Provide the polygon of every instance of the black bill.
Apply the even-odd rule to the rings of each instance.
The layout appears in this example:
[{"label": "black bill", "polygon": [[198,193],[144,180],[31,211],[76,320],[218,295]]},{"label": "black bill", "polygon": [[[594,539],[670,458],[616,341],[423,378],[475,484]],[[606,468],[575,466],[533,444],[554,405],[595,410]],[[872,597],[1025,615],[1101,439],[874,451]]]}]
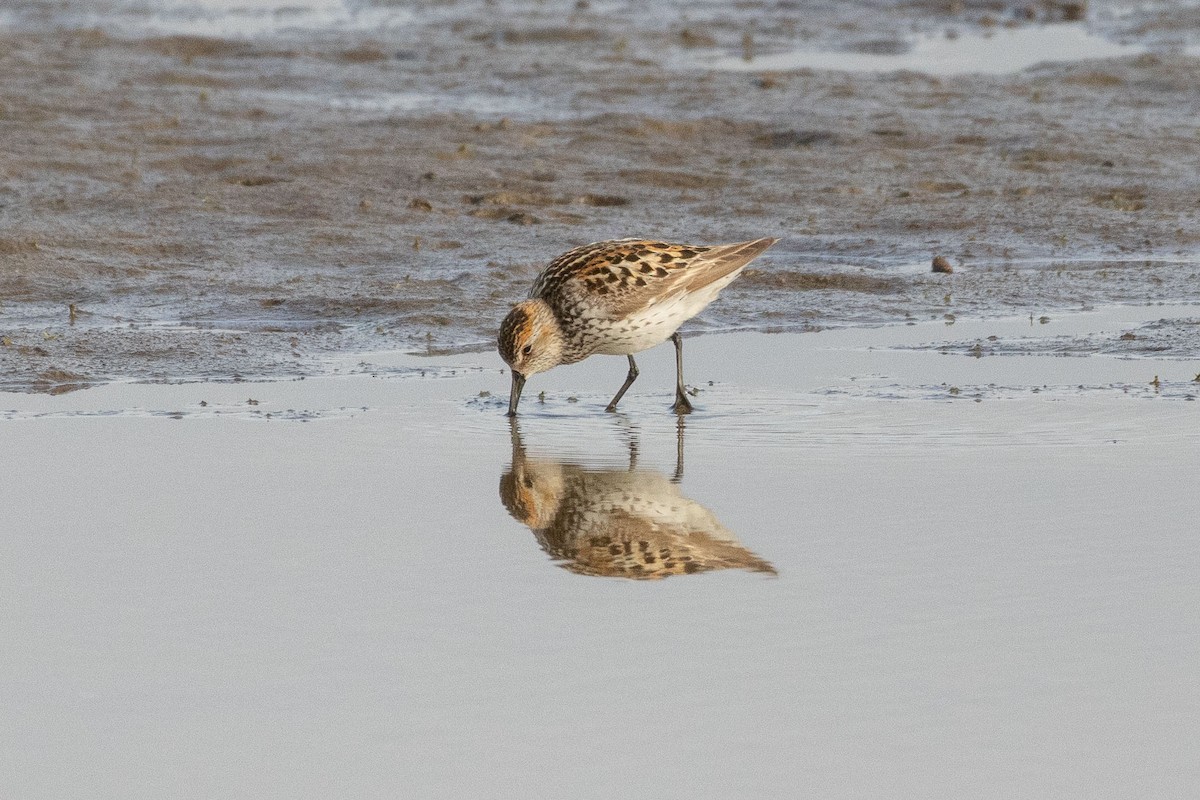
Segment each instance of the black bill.
[{"label": "black bill", "polygon": [[510,396],[510,402],[507,416],[512,417],[516,415],[516,411],[520,398],[522,390],[526,380],[525,376],[518,372],[512,370],[512,384]]}]

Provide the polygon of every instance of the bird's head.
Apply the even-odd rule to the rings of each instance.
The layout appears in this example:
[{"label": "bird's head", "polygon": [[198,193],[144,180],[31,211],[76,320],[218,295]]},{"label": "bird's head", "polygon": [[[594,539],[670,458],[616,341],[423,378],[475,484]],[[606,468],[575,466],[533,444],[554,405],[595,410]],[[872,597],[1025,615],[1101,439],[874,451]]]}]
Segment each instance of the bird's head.
[{"label": "bird's head", "polygon": [[498,336],[498,351],[504,361],[516,372],[527,377],[533,374],[546,371],[562,363],[563,339],[558,323],[548,305],[543,300],[526,300],[516,305],[501,324]]},{"label": "bird's head", "polygon": [[546,371],[563,363],[564,339],[556,318],[548,305],[543,300],[526,300],[514,307],[502,322],[497,339],[499,354],[512,370],[512,391],[510,397],[509,416],[514,415],[525,380],[530,375]]},{"label": "bird's head", "polygon": [[514,460],[512,468],[500,477],[500,498],[512,517],[536,531],[550,526],[555,518],[565,489],[565,483],[563,465],[552,461]]}]

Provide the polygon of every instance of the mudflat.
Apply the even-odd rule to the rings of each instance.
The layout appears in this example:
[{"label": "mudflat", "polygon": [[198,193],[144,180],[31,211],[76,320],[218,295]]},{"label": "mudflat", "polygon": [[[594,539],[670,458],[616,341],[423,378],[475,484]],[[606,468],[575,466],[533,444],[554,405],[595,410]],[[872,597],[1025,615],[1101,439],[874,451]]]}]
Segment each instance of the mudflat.
[{"label": "mudflat", "polygon": [[[429,6],[320,0],[305,4],[107,2],[84,9],[40,0],[16,0],[0,16],[0,336],[0,373],[5,389],[46,390],[128,377],[151,380],[321,374],[326,355],[352,351],[488,349],[504,312],[553,256],[581,243],[633,235],[704,244],[777,235],[783,240],[690,330],[741,328],[794,330],[961,315],[1042,314],[1115,303],[1200,300],[1197,150],[1197,20],[1185,2],[1133,9],[1111,2],[995,7],[988,3],[664,4],[633,14],[609,4],[448,3]],[[954,278],[927,274],[934,255],[954,264]]]}]

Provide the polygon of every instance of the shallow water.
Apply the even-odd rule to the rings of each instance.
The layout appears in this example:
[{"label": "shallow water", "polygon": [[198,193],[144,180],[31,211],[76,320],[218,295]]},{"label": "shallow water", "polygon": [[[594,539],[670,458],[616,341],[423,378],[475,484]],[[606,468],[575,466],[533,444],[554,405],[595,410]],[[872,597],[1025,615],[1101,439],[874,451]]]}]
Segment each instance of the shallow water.
[{"label": "shallow water", "polygon": [[741,55],[707,59],[696,63],[712,69],[747,71],[812,69],[863,72],[913,71],[936,76],[1015,73],[1043,63],[1055,63],[1135,56],[1147,52],[1146,45],[1113,41],[1090,31],[1081,24],[1062,24],[1053,26],[992,30],[976,33],[960,33],[953,28],[945,32],[923,35],[910,40],[899,39],[888,44],[889,52],[802,50],[765,54],[748,59]]},{"label": "shallow water", "polygon": [[[688,339],[684,348],[700,411],[680,421],[666,411],[673,368],[670,347],[644,354],[641,377],[614,416],[601,410],[625,369],[621,358],[599,359],[532,378],[515,428],[502,416],[508,376],[473,354],[427,359],[383,353],[334,365],[344,376],[264,383],[106,386],[61,396],[0,394],[0,428],[10,469],[0,487],[5,527],[0,631],[9,647],[0,671],[8,724],[0,735],[0,784],[12,796],[231,797],[423,796],[732,797],[911,795],[953,797],[1185,795],[1200,777],[1190,756],[1198,640],[1200,546],[1192,534],[1197,453],[1198,358],[940,354],[937,344],[976,337],[1134,329],[1191,309],[1107,309],[1041,323],[1018,319],[786,335],[736,334]],[[666,552],[678,574],[655,581],[610,576],[641,560],[645,578]],[[950,395],[948,385],[1009,385],[1005,397]],[[1163,392],[1125,390],[1158,373]]]}]

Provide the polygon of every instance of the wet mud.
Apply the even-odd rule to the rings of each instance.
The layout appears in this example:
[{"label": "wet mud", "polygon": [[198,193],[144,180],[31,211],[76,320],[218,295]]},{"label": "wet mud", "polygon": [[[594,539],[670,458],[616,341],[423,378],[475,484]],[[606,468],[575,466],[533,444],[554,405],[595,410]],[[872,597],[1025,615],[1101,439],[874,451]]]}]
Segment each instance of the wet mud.
[{"label": "wet mud", "polygon": [[[1099,355],[1127,358],[1187,359],[1200,354],[1200,318],[1174,318],[1145,322],[1120,331],[1108,330],[1088,333],[1051,336],[1018,336],[1004,337],[992,335],[982,339],[920,345],[914,345],[913,349],[935,349],[940,353],[966,355],[976,357],[1012,355],[1049,355],[1067,357],[1080,357]],[[1045,324],[1051,321],[1049,317],[1040,317],[1038,323]]]},{"label": "wet mud", "polygon": [[[330,2],[242,18],[234,7],[200,18],[153,14],[114,0],[88,16],[42,0],[17,0],[0,17],[0,383],[5,390],[63,392],[114,380],[179,381],[322,374],[336,354],[400,349],[431,353],[490,348],[498,321],[552,256],[588,241],[639,234],[699,244],[780,235],[782,241],[688,329],[802,330],[958,316],[1039,315],[1120,303],[1200,302],[1200,185],[1196,177],[1200,21],[1180,2],[1130,12],[1116,5],[1059,3],[663,4],[636,18],[606,4],[445,3],[434,6]],[[1136,54],[982,75],[758,68],[755,59],[806,49],[886,57],[908,53],[913,37],[954,37],[1058,26],[1136,48]],[[949,259],[954,274],[931,274],[935,255]],[[712,67],[732,55],[739,69]]]}]

